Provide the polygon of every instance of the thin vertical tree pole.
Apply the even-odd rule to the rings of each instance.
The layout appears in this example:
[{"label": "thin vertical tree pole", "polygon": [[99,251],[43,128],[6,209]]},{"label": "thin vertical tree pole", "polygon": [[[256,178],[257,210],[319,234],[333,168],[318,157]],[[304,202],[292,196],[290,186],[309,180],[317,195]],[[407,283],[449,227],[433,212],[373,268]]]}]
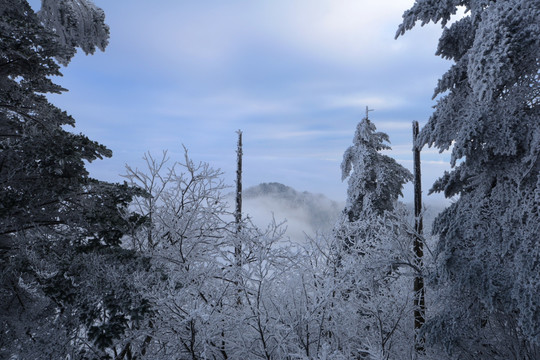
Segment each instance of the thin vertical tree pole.
[{"label": "thin vertical tree pole", "polygon": [[235,217],[236,233],[236,239],[234,253],[236,265],[236,278],[235,282],[237,287],[238,294],[237,299],[237,305],[241,305],[242,301],[240,296],[241,290],[240,285],[242,261],[242,245],[240,233],[241,233],[242,219],[242,157],[243,153],[242,148],[242,131],[238,129],[237,158],[236,201]]},{"label": "thin vertical tree pole", "polygon": [[[236,183],[236,203],[235,216],[236,230],[237,236],[241,232],[242,210],[242,154],[243,156],[242,147],[242,130],[237,131],[238,136],[237,151],[237,165],[236,176],[237,174]],[[237,266],[241,266],[241,244],[238,238],[238,241],[235,246],[235,258]]]},{"label": "thin vertical tree pole", "polygon": [[[415,235],[413,249],[415,257],[415,266],[419,269],[423,269],[423,243],[422,238],[423,228],[421,178],[420,150],[417,144],[417,139],[419,132],[419,125],[417,121],[413,121],[413,143],[414,165],[414,201],[415,223]],[[423,275],[420,273],[414,277],[414,319],[415,341],[415,347],[418,352],[425,352],[425,337],[418,334],[425,322],[425,289]]]}]

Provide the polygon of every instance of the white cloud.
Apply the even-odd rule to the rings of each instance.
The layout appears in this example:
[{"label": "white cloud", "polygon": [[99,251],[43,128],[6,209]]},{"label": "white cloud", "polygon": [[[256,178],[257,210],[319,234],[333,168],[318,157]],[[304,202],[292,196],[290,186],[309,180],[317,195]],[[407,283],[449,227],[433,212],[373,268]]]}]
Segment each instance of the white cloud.
[{"label": "white cloud", "polygon": [[[229,1],[224,3],[213,1],[209,4],[199,2],[171,1],[130,3],[128,17],[124,7],[122,13],[112,14],[121,25],[113,27],[111,43],[122,42],[124,49],[146,58],[153,63],[174,64],[180,67],[184,64],[218,72],[240,57],[244,57],[258,47],[286,54],[296,54],[316,60],[355,67],[383,62],[392,62],[397,55],[404,54],[411,44],[408,40],[393,41],[393,37],[404,11],[413,4],[413,0],[362,1],[356,0],[274,0],[266,2]],[[429,33],[422,33],[423,38],[433,38]],[[103,5],[106,12],[109,5]]]},{"label": "white cloud", "polygon": [[413,2],[406,4],[399,0],[379,1],[335,0],[308,0],[284,1],[273,1],[271,7],[267,6],[265,22],[266,29],[273,38],[280,42],[317,58],[334,62],[356,66],[361,64],[372,63],[382,60],[380,57],[400,49],[386,45],[392,41],[395,30],[401,19],[401,15]]},{"label": "white cloud", "polygon": [[375,121],[374,123],[379,131],[385,131],[383,132],[400,130],[401,131],[409,130],[413,127],[412,126],[410,122],[396,121]]},{"label": "white cloud", "polygon": [[295,140],[304,139],[304,140],[332,136],[346,136],[350,134],[350,131],[336,130],[304,130],[280,129],[278,128],[273,131],[261,133],[255,136],[258,138],[282,140],[289,139],[297,139]]},{"label": "white cloud", "polygon": [[172,92],[155,94],[156,101],[154,109],[155,114],[174,117],[187,117],[199,119],[218,118],[221,120],[228,120],[241,119],[252,116],[263,115],[271,115],[294,112],[296,110],[293,104],[287,103],[284,99],[276,100],[266,99],[254,97],[237,93],[219,93],[206,96],[192,97]]},{"label": "white cloud", "polygon": [[379,96],[371,94],[371,95],[364,93],[354,93],[356,94],[335,95],[329,96],[326,102],[326,106],[333,108],[355,108],[364,109],[367,104],[371,108],[369,109],[376,108],[375,109],[379,108],[390,109],[402,106],[406,102],[403,98],[388,96]]},{"label": "white cloud", "polygon": [[199,4],[187,2],[175,2],[165,1],[161,4],[144,1],[130,3],[129,17],[124,15],[117,20],[124,26],[119,28],[119,33],[123,46],[143,57],[150,58],[153,63],[175,64],[179,65],[189,63],[216,67],[225,62],[234,49],[240,32],[239,20],[233,18],[234,13],[225,8],[216,6],[203,6]]}]

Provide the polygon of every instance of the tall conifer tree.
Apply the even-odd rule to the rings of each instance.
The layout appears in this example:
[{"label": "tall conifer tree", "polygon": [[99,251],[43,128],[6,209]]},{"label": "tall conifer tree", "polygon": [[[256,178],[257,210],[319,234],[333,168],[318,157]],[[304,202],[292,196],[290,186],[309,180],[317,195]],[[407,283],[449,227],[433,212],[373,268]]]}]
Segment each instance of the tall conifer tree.
[{"label": "tall conifer tree", "polygon": [[[452,151],[451,162],[453,169],[436,182],[431,191],[443,192],[448,198],[458,196],[457,200],[437,218],[434,228],[440,239],[437,248],[437,272],[433,277],[443,294],[441,311],[429,320],[428,340],[449,350],[454,358],[495,359],[531,359],[540,357],[540,278],[539,274],[540,252],[539,240],[540,224],[540,2],[536,0],[477,0],[437,1],[417,0],[412,8],[405,12],[397,37],[412,28],[416,23],[441,22],[444,28],[436,54],[455,63],[440,79],[433,96],[437,98],[435,111],[421,132],[418,143]],[[445,27],[460,7],[466,10],[465,16]]]},{"label": "tall conifer tree", "polygon": [[364,357],[370,356],[374,357],[391,358],[399,356],[395,349],[405,349],[413,340],[411,326],[406,319],[412,319],[412,304],[410,297],[412,289],[409,278],[402,275],[411,269],[402,268],[412,257],[412,250],[409,246],[411,238],[408,232],[404,217],[405,211],[398,201],[404,184],[412,179],[412,174],[392,158],[380,152],[390,149],[388,135],[382,132],[377,132],[375,126],[368,117],[369,111],[366,107],[366,115],[357,126],[352,145],[345,151],[341,167],[343,180],[348,179],[347,203],[335,229],[336,241],[336,257],[338,261],[335,271],[338,281],[343,287],[343,293],[339,295],[346,301],[342,304],[356,304],[355,325],[357,327],[359,356]]},{"label": "tall conifer tree", "polygon": [[0,3],[0,276],[0,330],[3,334],[0,341],[0,358],[106,358],[127,327],[148,310],[148,304],[137,292],[131,276],[144,267],[144,261],[135,253],[120,248],[121,237],[131,227],[127,207],[136,190],[127,186],[106,183],[90,178],[84,162],[111,156],[111,151],[83,135],[67,131],[64,126],[74,126],[74,118],[49,102],[45,95],[66,91],[51,81],[50,77],[61,75],[59,63],[67,64],[78,47],[89,53],[108,44],[108,28],[104,23],[104,12],[88,0],[42,1],[43,10],[36,14],[25,0],[5,0]]},{"label": "tall conifer tree", "polygon": [[392,211],[397,200],[402,193],[403,184],[413,179],[410,172],[396,162],[393,158],[380,153],[381,150],[390,150],[388,134],[381,132],[377,132],[374,124],[368,118],[369,111],[366,107],[366,115],[357,126],[352,145],[345,151],[341,165],[342,175],[342,181],[348,178],[347,202],[345,211],[350,222],[371,215],[383,215],[384,211]]}]

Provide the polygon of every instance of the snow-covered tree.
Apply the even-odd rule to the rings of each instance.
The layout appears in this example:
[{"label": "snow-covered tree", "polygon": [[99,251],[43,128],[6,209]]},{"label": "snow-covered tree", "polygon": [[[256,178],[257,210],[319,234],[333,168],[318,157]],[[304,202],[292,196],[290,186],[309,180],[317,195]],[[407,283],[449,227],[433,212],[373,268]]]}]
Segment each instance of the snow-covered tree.
[{"label": "snow-covered tree", "polygon": [[145,189],[149,196],[136,198],[132,208],[147,220],[142,228],[136,229],[125,242],[126,246],[139,249],[149,255],[156,277],[146,293],[155,307],[154,316],[147,323],[148,343],[132,343],[132,353],[142,354],[142,348],[149,358],[172,359],[179,358],[286,358],[287,349],[293,341],[286,341],[291,330],[279,312],[287,301],[279,296],[288,286],[288,277],[293,259],[284,245],[276,246],[284,233],[274,222],[265,230],[258,229],[244,218],[239,230],[233,213],[228,211],[223,193],[225,187],[220,171],[203,162],[195,164],[185,152],[184,162],[171,162],[165,152],[160,159],[145,154],[148,169],[135,169],[128,167],[126,176],[132,184]]},{"label": "snow-covered tree", "polygon": [[345,212],[350,222],[355,221],[368,214],[383,215],[385,211],[392,211],[397,200],[402,194],[403,184],[413,179],[410,172],[396,162],[392,157],[379,153],[383,150],[390,150],[388,134],[376,131],[375,125],[369,119],[367,114],[357,126],[352,145],[345,151],[341,165],[342,175],[342,181],[348,178],[347,200]]},{"label": "snow-covered tree", "polygon": [[[431,316],[428,326],[428,341],[445,348],[456,358],[493,359],[531,359],[540,357],[540,280],[538,268],[540,261],[540,87],[540,2],[536,0],[477,0],[439,1],[417,0],[411,9],[405,12],[397,36],[412,28],[416,23],[441,22],[444,28],[436,54],[454,63],[440,80],[433,96],[438,98],[435,111],[421,132],[418,143],[452,151],[451,162],[453,169],[435,183],[432,190],[459,198],[437,218],[434,228],[440,239],[437,248],[438,268],[434,280],[444,294],[439,312]],[[447,27],[449,21],[459,8],[466,10],[466,14]]]},{"label": "snow-covered tree", "polygon": [[143,226],[134,228],[129,237],[124,240],[124,246],[142,252],[150,257],[153,273],[157,274],[145,291],[155,308],[154,316],[146,322],[145,330],[148,337],[145,342],[135,341],[130,344],[131,353],[162,359],[182,357],[187,358],[198,358],[220,353],[222,315],[218,308],[237,293],[224,279],[232,279],[232,269],[227,268],[221,253],[227,237],[226,206],[222,194],[225,187],[219,170],[213,169],[206,163],[195,164],[189,157],[186,149],[183,162],[171,161],[166,151],[158,158],[145,154],[146,168],[136,169],[127,166],[126,177],[131,185],[144,189],[147,195],[135,198],[131,208],[145,219]]},{"label": "snow-covered tree", "polygon": [[[112,155],[110,150],[80,134],[74,134],[65,130],[63,126],[74,126],[74,119],[50,103],[43,94],[50,93],[60,93],[65,90],[51,81],[50,76],[60,76],[60,68],[53,58],[65,55],[66,47],[59,42],[57,36],[43,26],[40,19],[25,1],[10,0],[1,4],[0,11],[0,30],[2,34],[2,41],[0,45],[1,58],[0,87],[0,132],[2,192],[1,196],[2,210],[7,216],[3,216],[1,223],[3,235],[19,230],[38,225],[54,224],[59,222],[57,210],[61,203],[61,199],[76,195],[81,191],[78,187],[87,178],[88,174],[84,167],[84,161],[90,161]],[[62,218],[70,215],[63,213]]]},{"label": "snow-covered tree", "polygon": [[[403,185],[412,179],[412,174],[392,158],[380,152],[391,149],[388,144],[389,138],[386,133],[376,131],[376,127],[368,118],[369,111],[366,107],[366,115],[357,126],[353,141],[353,145],[345,150],[341,166],[342,174],[342,181],[348,178],[347,199],[346,206],[336,228],[337,236],[342,238],[346,242],[356,242],[355,238],[360,241],[369,237],[369,230],[376,227],[377,219],[391,214],[402,191]],[[373,220],[373,226],[360,226],[355,230],[367,233],[355,233],[345,230],[351,224],[359,221],[369,223]],[[349,234],[339,234],[344,231]]]},{"label": "snow-covered tree", "polygon": [[[132,275],[145,267],[135,266],[143,261],[138,255],[119,247],[122,236],[131,226],[127,206],[138,190],[125,186],[105,183],[90,178],[84,163],[112,155],[109,149],[81,135],[67,131],[64,126],[74,126],[74,119],[48,101],[44,94],[59,93],[65,90],[52,82],[51,77],[60,75],[59,59],[66,65],[78,46],[91,53],[95,46],[104,48],[109,30],[103,22],[102,12],[86,1],[44,1],[44,12],[36,15],[27,2],[22,0],[7,0],[0,3],[0,275],[0,325],[3,336],[0,341],[0,357],[11,358],[103,358],[107,356],[133,319],[147,312],[147,305],[134,286]],[[65,22],[50,20],[59,16],[69,16]],[[77,9],[77,15],[68,15],[68,8]],[[93,25],[92,31],[86,26],[90,21]],[[62,39],[57,33],[64,31]]]},{"label": "snow-covered tree", "polygon": [[413,348],[407,346],[412,343],[412,286],[411,277],[405,275],[413,273],[412,239],[405,209],[397,200],[401,194],[404,183],[413,179],[411,173],[392,158],[379,152],[390,149],[388,134],[376,131],[375,125],[368,119],[368,108],[365,116],[358,125],[353,140],[353,145],[345,151],[342,164],[342,180],[349,178],[348,194],[346,207],[335,228],[336,243],[332,246],[336,256],[336,279],[341,285],[341,289],[338,293],[343,300],[339,308],[356,308],[354,315],[341,314],[342,321],[354,321],[349,325],[357,328],[355,351],[347,354],[346,357],[375,358],[387,358],[399,355],[395,351],[399,348],[402,355]]}]

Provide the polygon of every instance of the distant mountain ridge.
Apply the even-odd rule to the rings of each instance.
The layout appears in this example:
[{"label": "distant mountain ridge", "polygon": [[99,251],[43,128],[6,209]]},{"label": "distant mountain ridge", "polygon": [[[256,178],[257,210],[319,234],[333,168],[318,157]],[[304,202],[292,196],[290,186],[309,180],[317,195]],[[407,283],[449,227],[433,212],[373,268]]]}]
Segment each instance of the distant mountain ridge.
[{"label": "distant mountain ridge", "polygon": [[300,192],[289,186],[275,182],[269,183],[262,183],[258,185],[250,187],[243,192],[244,199],[251,200],[263,197],[269,197],[276,200],[280,200],[282,205],[289,209],[300,209],[306,212],[310,225],[318,230],[330,230],[334,225],[336,220],[345,205],[330,199],[322,194],[316,194],[306,191]]},{"label": "distant mountain ridge", "polygon": [[[243,191],[243,196],[246,198],[252,198],[257,196],[266,195],[271,195],[289,197],[295,197],[300,193],[291,187],[277,182],[270,182],[268,183],[262,183],[255,186],[252,186]],[[303,193],[308,194],[308,191]]]},{"label": "distant mountain ridge", "polygon": [[251,217],[257,226],[264,227],[272,220],[272,215],[278,222],[286,220],[287,234],[292,240],[303,242],[306,234],[312,236],[318,231],[328,231],[332,229],[340,213],[344,207],[344,204],[330,199],[322,194],[316,194],[306,191],[300,192],[289,186],[275,182],[269,182],[249,187],[242,192],[243,202],[243,214]]}]

